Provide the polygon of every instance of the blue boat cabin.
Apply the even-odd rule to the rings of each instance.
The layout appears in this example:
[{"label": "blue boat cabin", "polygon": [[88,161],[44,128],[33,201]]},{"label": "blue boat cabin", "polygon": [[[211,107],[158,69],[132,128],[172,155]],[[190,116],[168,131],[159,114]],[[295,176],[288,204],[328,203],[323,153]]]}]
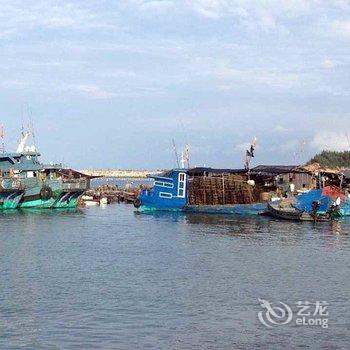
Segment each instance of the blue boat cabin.
[{"label": "blue boat cabin", "polygon": [[188,188],[188,175],[186,169],[174,169],[161,175],[150,176],[154,181],[154,187],[150,190],[146,189],[141,192],[140,197],[141,202],[144,209],[181,210],[186,206],[188,195],[187,196]]}]

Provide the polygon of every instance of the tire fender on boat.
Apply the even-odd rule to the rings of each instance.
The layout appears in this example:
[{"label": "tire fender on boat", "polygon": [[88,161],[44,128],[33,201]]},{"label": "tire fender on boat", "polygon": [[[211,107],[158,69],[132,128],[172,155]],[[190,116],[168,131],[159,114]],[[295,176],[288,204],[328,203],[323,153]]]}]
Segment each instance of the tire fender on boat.
[{"label": "tire fender on boat", "polygon": [[134,207],[138,209],[141,205],[141,201],[140,198],[137,198],[135,199],[133,205],[134,203]]},{"label": "tire fender on boat", "polygon": [[46,200],[50,199],[53,195],[53,193],[52,189],[48,186],[43,186],[41,190],[40,191],[40,197],[42,200]]}]

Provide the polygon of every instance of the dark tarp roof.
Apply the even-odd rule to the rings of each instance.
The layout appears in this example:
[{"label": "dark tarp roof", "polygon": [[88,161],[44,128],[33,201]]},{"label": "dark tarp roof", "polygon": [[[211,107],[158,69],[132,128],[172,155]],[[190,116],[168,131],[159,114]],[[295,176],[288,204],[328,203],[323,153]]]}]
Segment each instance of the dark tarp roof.
[{"label": "dark tarp roof", "polygon": [[252,174],[256,174],[260,173],[267,174],[273,174],[275,175],[288,173],[297,172],[297,166],[295,165],[287,165],[289,166],[281,165],[259,165],[259,166],[252,168],[251,171]]},{"label": "dark tarp roof", "polygon": [[98,178],[98,176],[92,176],[84,174],[76,170],[72,169],[63,168],[58,171],[63,175],[68,176],[73,176],[73,178],[78,178],[83,177],[91,179]]},{"label": "dark tarp roof", "polygon": [[194,168],[188,169],[188,174],[191,175],[200,175],[206,172],[206,173],[221,174],[231,174],[244,173],[248,172],[244,169],[218,169],[206,167],[198,167]]},{"label": "dark tarp roof", "polygon": [[[251,174],[256,175],[260,174],[267,175],[274,175],[297,172],[300,172],[300,168],[298,171],[298,166],[294,165],[260,165],[251,169]],[[190,176],[201,175],[205,173],[218,174],[246,174],[248,170],[244,169],[236,169],[201,167],[194,167],[196,168],[185,169]],[[165,171],[161,176],[169,176],[172,171]],[[174,170],[180,170],[179,168]]]}]

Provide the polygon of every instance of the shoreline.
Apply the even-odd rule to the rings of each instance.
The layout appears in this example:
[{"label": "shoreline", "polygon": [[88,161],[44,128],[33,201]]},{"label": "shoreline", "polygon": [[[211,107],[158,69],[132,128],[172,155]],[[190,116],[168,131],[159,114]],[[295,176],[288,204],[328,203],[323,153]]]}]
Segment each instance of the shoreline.
[{"label": "shoreline", "polygon": [[107,178],[119,178],[121,179],[126,178],[131,179],[129,178],[138,179],[147,178],[148,175],[155,174],[162,172],[162,170],[129,170],[113,169],[115,170],[109,169],[96,169],[98,170],[90,169],[83,169],[85,170],[80,170],[78,171],[86,175],[94,177]]}]

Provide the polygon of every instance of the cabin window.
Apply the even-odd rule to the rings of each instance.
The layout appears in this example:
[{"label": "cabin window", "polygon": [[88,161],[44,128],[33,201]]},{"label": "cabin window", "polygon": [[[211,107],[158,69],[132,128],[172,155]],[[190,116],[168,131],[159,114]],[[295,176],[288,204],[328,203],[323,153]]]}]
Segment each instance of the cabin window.
[{"label": "cabin window", "polygon": [[186,174],[184,173],[179,173],[178,182],[178,192],[177,196],[183,198],[185,197],[186,189]]},{"label": "cabin window", "polygon": [[155,181],[154,185],[156,186],[163,187],[172,188],[175,186],[171,183],[158,181]]},{"label": "cabin window", "polygon": [[159,195],[159,197],[164,198],[170,198],[171,199],[172,198],[172,194],[170,193],[160,192]]}]

